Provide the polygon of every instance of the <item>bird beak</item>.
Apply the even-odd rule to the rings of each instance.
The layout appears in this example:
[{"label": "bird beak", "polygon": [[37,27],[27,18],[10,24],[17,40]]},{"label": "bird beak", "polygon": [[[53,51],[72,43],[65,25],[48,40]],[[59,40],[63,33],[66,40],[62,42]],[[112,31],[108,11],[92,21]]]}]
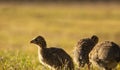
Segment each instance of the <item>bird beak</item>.
[{"label": "bird beak", "polygon": [[34,43],[34,40],[31,40],[30,43]]}]

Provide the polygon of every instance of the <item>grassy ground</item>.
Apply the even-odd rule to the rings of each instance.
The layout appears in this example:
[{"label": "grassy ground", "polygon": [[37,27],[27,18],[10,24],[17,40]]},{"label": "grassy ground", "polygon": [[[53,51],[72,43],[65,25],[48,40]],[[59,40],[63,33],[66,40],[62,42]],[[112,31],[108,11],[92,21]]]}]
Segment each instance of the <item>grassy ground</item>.
[{"label": "grassy ground", "polygon": [[[109,40],[114,41],[118,44],[120,45],[120,9],[120,5],[116,4],[66,4],[18,4],[0,4],[0,70],[41,70],[46,69],[48,68],[44,67],[39,63],[37,55],[37,48],[36,46],[29,43],[31,39],[39,35],[40,35],[44,36],[47,42],[48,46],[56,46],[64,49],[72,56],[73,56],[73,52],[72,51],[78,40],[85,37],[89,37],[95,34],[96,36],[97,34],[100,39],[100,43],[102,41]],[[120,66],[118,66],[118,69],[120,69]],[[86,67],[85,69],[82,70],[86,70]]]}]

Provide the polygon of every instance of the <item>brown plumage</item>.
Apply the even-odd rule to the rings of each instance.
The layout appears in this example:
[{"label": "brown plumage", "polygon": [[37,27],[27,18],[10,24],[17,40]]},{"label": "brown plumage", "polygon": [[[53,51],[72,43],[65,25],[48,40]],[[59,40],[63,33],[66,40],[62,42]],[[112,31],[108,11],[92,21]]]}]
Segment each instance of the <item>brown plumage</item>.
[{"label": "brown plumage", "polygon": [[41,63],[46,66],[47,66],[51,69],[56,70],[74,70],[74,66],[72,58],[62,49],[60,48],[50,47],[52,48],[47,48],[47,45],[45,39],[41,36],[39,36],[37,37],[30,42],[33,43],[37,45],[38,45],[38,54],[40,63]]},{"label": "brown plumage", "polygon": [[88,65],[88,69],[90,70],[89,56],[88,58],[88,56],[90,52],[93,48],[98,42],[98,37],[94,35],[90,38],[79,39],[81,40],[79,41],[78,41],[77,45],[74,50],[74,59],[78,66],[79,64],[79,67],[84,67],[85,63],[86,64]]},{"label": "brown plumage", "polygon": [[93,65],[97,65],[98,67],[103,69],[106,70],[111,70],[117,66],[118,62],[120,62],[120,47],[116,44],[114,42],[106,41],[101,43],[97,45],[96,45],[90,53],[89,55],[90,61],[90,63],[91,61]]}]

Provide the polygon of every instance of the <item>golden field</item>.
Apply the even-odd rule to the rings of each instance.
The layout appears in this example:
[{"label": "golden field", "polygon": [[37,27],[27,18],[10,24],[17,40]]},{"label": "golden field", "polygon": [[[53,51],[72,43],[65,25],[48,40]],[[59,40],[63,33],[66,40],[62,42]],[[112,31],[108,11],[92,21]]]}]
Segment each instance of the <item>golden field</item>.
[{"label": "golden field", "polygon": [[[0,7],[0,70],[46,70],[47,68],[41,65],[38,60],[37,53],[37,47],[34,46],[36,45],[30,44],[30,40],[39,35],[43,36],[46,39],[48,46],[53,47],[59,47],[65,49],[72,57],[73,55],[73,49],[79,39],[87,37],[91,37],[93,35],[97,35],[99,38],[99,42],[101,42],[107,40],[113,41],[120,45],[120,5],[118,4],[114,4],[110,3],[108,4],[97,3],[91,4],[87,3],[83,4],[82,3],[78,4],[78,3],[71,4],[49,3],[44,4],[40,3],[28,4],[30,3],[25,4],[17,3],[18,4],[13,3],[9,4],[9,3],[2,4],[1,2]],[[118,65],[117,69],[120,69],[120,65]],[[83,70],[86,70],[86,68],[83,68]],[[95,67],[94,70],[98,70]]]}]

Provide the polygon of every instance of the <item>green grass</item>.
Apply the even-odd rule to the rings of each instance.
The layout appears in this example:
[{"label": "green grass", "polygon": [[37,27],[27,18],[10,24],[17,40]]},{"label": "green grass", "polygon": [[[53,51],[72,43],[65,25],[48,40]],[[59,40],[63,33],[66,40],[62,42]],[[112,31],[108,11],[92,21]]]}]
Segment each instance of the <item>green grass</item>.
[{"label": "green grass", "polygon": [[[48,68],[44,67],[39,63],[37,55],[37,47],[29,43],[31,39],[37,36],[37,35],[41,35],[44,36],[48,44],[48,46],[56,46],[64,49],[72,56],[73,56],[73,52],[72,51],[78,40],[85,37],[89,37],[94,34],[98,35],[99,39],[100,37],[100,42],[102,41],[109,40],[114,41],[118,44],[120,44],[120,8],[119,10],[120,5],[116,4],[93,4],[66,4],[68,5],[62,4],[14,4],[0,4],[0,70],[16,70],[14,69],[21,70],[37,70],[42,68],[46,69]],[[120,66],[118,66],[118,69],[120,69]],[[85,69],[82,70],[86,70],[86,67]]]},{"label": "green grass", "polygon": [[[0,57],[1,55],[0,60],[0,70],[37,70],[41,69],[39,70],[45,69],[46,70],[47,68],[42,66],[39,62],[37,58],[36,59],[37,56],[36,55],[30,56],[26,55],[28,54],[23,53],[20,51],[10,52],[12,51],[7,51],[0,53],[1,54]],[[4,55],[6,56],[3,56]]]}]

